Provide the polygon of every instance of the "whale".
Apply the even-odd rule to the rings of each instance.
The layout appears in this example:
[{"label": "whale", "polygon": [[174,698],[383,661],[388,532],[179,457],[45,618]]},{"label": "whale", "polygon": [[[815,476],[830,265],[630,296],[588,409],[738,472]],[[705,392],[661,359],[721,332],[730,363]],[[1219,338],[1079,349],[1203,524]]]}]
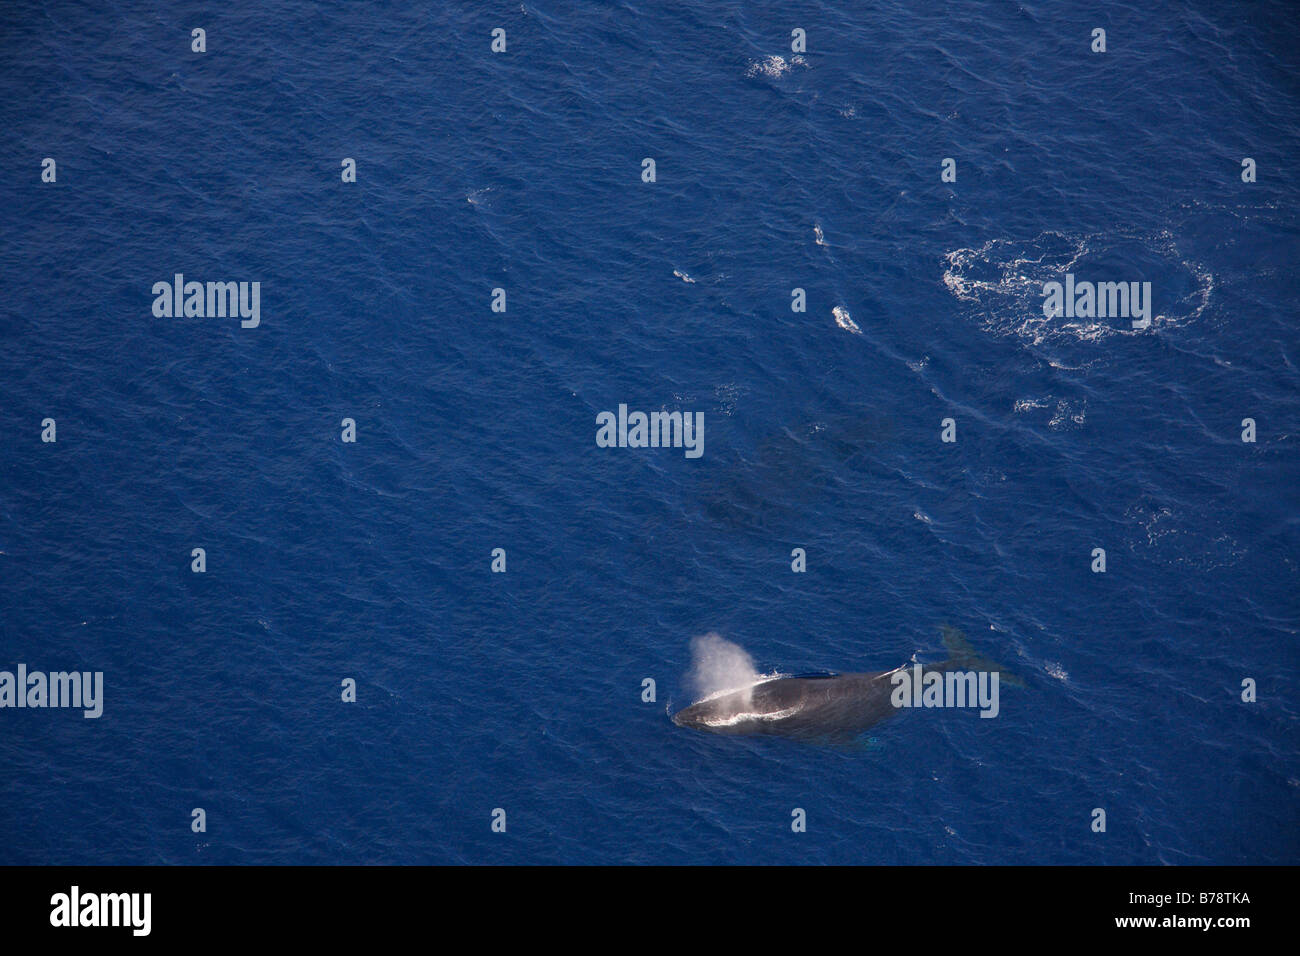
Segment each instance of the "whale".
[{"label": "whale", "polygon": [[719,692],[693,703],[672,715],[671,719],[677,726],[715,734],[747,736],[772,735],[799,740],[832,742],[853,740],[902,709],[895,704],[895,688],[905,680],[921,682],[925,675],[970,672],[996,673],[1002,682],[1024,688],[1024,682],[995,663],[978,655],[959,630],[945,626],[942,630],[943,641],[951,656],[941,663],[923,665],[910,662],[888,671],[847,673],[828,672],[767,676],[748,686]]},{"label": "whale", "polygon": [[844,507],[842,482],[868,483],[885,471],[872,454],[892,439],[896,430],[893,423],[868,411],[856,410],[851,412],[794,419],[761,439],[752,451],[743,449],[743,432],[729,419],[718,424],[716,467],[701,473],[691,496],[697,505],[689,520],[731,533],[765,535],[799,526],[808,513],[840,512]]}]

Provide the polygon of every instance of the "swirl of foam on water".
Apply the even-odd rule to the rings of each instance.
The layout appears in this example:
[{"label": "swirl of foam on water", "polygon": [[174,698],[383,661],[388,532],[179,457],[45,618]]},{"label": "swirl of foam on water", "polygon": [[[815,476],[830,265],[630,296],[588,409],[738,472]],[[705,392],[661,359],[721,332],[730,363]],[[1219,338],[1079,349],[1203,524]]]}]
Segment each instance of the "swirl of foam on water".
[{"label": "swirl of foam on water", "polygon": [[1028,240],[994,238],[975,248],[958,248],[945,254],[944,286],[958,299],[981,307],[983,328],[992,334],[1013,337],[1030,346],[1077,343],[1096,344],[1118,335],[1141,334],[1125,321],[1112,318],[1067,318],[1044,316],[1042,308],[1044,283],[1061,280],[1067,272],[1077,272],[1078,262],[1091,252],[1104,252],[1114,240],[1135,240],[1186,271],[1196,287],[1172,302],[1172,307],[1153,316],[1153,324],[1174,327],[1198,320],[1210,303],[1215,284],[1212,273],[1181,255],[1171,231],[1142,236],[1096,233],[1073,236],[1050,229]]}]

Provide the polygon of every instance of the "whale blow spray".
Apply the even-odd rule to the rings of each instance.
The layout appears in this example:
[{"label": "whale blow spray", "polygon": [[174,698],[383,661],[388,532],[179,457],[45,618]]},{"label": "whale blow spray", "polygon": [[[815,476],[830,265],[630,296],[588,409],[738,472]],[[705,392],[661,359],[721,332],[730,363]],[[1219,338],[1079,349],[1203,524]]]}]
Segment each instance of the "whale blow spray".
[{"label": "whale blow spray", "polygon": [[692,666],[687,679],[695,694],[697,700],[714,696],[722,692],[752,687],[760,678],[750,655],[738,645],[721,637],[716,633],[711,632],[692,639]]}]

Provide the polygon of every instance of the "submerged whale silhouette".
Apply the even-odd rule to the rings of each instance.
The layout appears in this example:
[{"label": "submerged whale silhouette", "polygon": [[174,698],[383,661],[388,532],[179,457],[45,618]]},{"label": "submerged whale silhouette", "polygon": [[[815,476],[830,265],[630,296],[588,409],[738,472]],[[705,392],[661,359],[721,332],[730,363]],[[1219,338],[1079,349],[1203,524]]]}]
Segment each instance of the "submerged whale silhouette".
[{"label": "submerged whale silhouette", "polygon": [[728,440],[744,441],[733,422],[718,426],[716,467],[703,473],[691,496],[700,508],[693,518],[733,532],[768,533],[799,524],[802,515],[810,512],[839,514],[844,505],[841,484],[850,474],[855,482],[869,481],[880,467],[872,457],[872,451],[894,435],[893,424],[869,412],[857,410],[850,413],[799,419],[760,440],[749,453],[727,445]]},{"label": "submerged whale silhouette", "polygon": [[[775,735],[804,740],[851,740],[898,711],[891,699],[895,685],[892,677],[911,666],[907,664],[886,672],[811,674],[765,678],[755,684],[698,701],[672,715],[673,722],[679,726],[720,734],[743,735]],[[957,671],[998,671],[1001,681],[1023,688],[1024,683],[999,665],[979,656],[958,629],[943,627],[943,641],[952,656],[942,663],[922,666],[923,674]]]}]

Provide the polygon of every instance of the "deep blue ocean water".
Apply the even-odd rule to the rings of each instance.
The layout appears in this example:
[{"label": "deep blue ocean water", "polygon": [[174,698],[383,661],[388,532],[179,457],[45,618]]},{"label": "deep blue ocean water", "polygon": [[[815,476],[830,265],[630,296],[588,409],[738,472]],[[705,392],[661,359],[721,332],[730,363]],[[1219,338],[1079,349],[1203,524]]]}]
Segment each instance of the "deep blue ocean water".
[{"label": "deep blue ocean water", "polygon": [[[0,203],[0,669],[103,671],[104,717],[50,709],[0,710],[0,863],[1299,863],[1300,396],[1297,25],[1288,3],[890,3],[160,4],[8,3],[0,14]],[[674,726],[694,636],[714,631],[744,647],[763,671],[878,670],[942,656],[939,625],[953,624],[1028,684],[1004,690],[997,720],[955,710],[900,713],[855,747],[705,735]],[[1043,317],[1041,285],[1070,271],[1084,279],[1152,282],[1152,325]],[[595,414],[619,406],[704,412],[705,450],[597,448]],[[173,278],[261,282],[261,320],[154,317],[152,286]],[[791,29],[806,30],[808,51],[795,60]],[[808,573],[791,572],[793,548],[807,549]],[[490,573],[492,549],[506,549],[507,573]],[[1093,27],[1107,30],[1107,52],[1090,52]],[[193,547],[206,549],[207,572],[190,572]],[[57,182],[41,182],[42,158],[57,160]]]}]

